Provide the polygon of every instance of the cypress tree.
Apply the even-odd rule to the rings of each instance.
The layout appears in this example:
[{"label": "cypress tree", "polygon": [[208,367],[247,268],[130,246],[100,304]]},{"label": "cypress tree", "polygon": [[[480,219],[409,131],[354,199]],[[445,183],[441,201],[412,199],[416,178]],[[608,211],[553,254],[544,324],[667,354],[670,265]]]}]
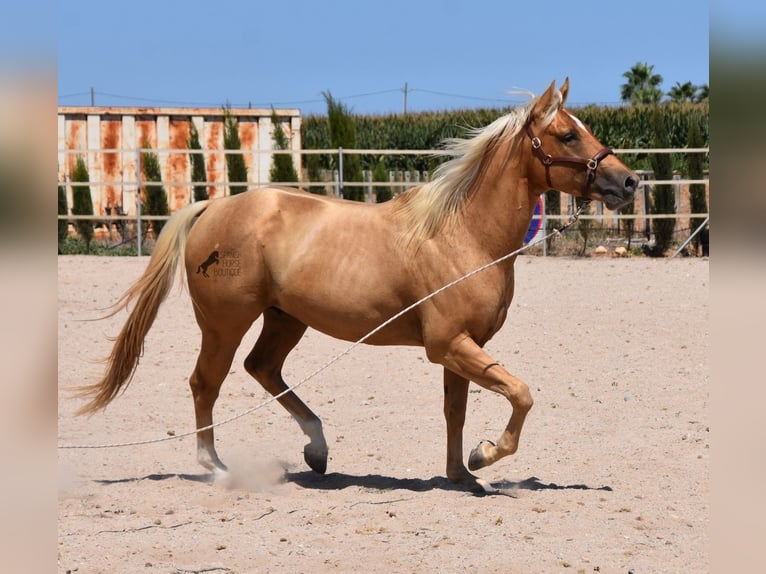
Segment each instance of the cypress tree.
[{"label": "cypress tree", "polygon": [[[330,140],[331,148],[341,148],[353,149],[357,147],[356,125],[349,109],[341,102],[335,100],[329,91],[323,93],[328,109]],[[359,155],[355,154],[343,155],[343,169],[342,177],[343,181],[361,182],[362,178],[361,160]],[[365,201],[364,189],[360,186],[349,186],[343,185],[343,198],[359,201]]]},{"label": "cypress tree", "polygon": [[[705,184],[691,184],[689,189],[690,193],[690,208],[693,213],[707,213],[706,187]],[[703,154],[697,153],[691,153],[686,156],[689,179],[703,179],[704,175],[704,158]],[[697,121],[693,118],[689,125],[688,144],[688,148],[697,148],[704,147],[704,141]],[[692,218],[690,220],[692,231],[694,231],[704,222],[704,218]],[[700,237],[698,233],[692,241],[695,252],[699,249]]]},{"label": "cypress tree", "polygon": [[[247,190],[247,167],[244,160],[244,156],[240,153],[226,154],[226,160],[230,193],[232,195],[238,194]],[[241,143],[238,131],[238,120],[232,115],[229,107],[224,107],[224,148],[227,150],[241,150]],[[232,185],[232,182],[245,182],[245,185]]]},{"label": "cypress tree", "polygon": [[[200,185],[193,185],[193,202],[205,200],[209,198],[207,186],[202,183],[207,181],[205,162],[205,156],[201,153],[190,152],[189,156],[192,169],[191,178],[192,182],[200,182]],[[188,149],[197,151],[202,149],[196,127],[192,121],[190,121],[190,134],[188,144]]]},{"label": "cypress tree", "polygon": [[[273,155],[273,163],[270,170],[270,180],[273,182],[298,182],[299,178],[294,166],[291,154],[280,154]],[[290,143],[281,126],[280,120],[273,107],[271,117],[273,131],[272,136],[275,150],[290,150]]]},{"label": "cypress tree", "polygon": [[[373,171],[372,178],[374,182],[382,182],[389,183],[389,173],[385,163],[384,157],[381,157],[377,163]],[[393,195],[392,190],[390,186],[381,186],[375,188],[376,200],[377,203],[381,203],[392,199]]]},{"label": "cypress tree", "polygon": [[[169,211],[167,194],[162,183],[152,183],[162,181],[162,176],[159,162],[157,154],[150,151],[142,152],[142,169],[146,183],[144,184],[145,194],[145,200],[142,206],[142,210],[148,215],[169,215]],[[152,220],[152,227],[157,237],[166,223],[164,220]]]},{"label": "cypress tree", "polygon": [[[309,181],[313,183],[319,182],[321,170],[321,159],[319,154],[304,154],[304,165],[306,165],[307,173]],[[327,195],[323,185],[309,186],[309,192],[320,195]]]},{"label": "cypress tree", "polygon": [[[647,252],[650,256],[662,257],[671,244],[675,225],[675,218],[652,219],[652,228],[655,238],[655,246]],[[653,214],[671,214],[675,212],[675,193],[673,184],[661,184],[654,186],[651,197]],[[659,106],[654,106],[650,117],[653,140],[652,144],[654,148],[668,148],[668,130]],[[673,175],[672,155],[665,153],[653,153],[650,158],[656,180],[671,180]]]},{"label": "cypress tree", "polygon": [[[94,215],[90,185],[73,185],[73,198],[72,215]],[[79,234],[85,243],[86,253],[90,252],[90,245],[94,232],[93,222],[90,220],[76,220],[76,227]],[[78,184],[89,183],[89,175],[87,167],[83,158],[78,156],[74,170],[71,177],[73,184]]]}]

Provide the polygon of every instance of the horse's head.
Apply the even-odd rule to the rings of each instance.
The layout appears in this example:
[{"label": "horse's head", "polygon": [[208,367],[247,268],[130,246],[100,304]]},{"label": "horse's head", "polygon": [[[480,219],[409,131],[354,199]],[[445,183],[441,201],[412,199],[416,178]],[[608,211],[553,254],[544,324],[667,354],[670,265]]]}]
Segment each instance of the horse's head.
[{"label": "horse's head", "polygon": [[555,81],[533,104],[525,130],[532,146],[530,180],[536,188],[554,189],[583,198],[601,200],[610,209],[616,209],[632,201],[639,182],[639,177],[614,156],[612,151],[599,142],[585,124],[564,108],[568,93],[569,84],[568,77],[559,90],[555,90]]}]

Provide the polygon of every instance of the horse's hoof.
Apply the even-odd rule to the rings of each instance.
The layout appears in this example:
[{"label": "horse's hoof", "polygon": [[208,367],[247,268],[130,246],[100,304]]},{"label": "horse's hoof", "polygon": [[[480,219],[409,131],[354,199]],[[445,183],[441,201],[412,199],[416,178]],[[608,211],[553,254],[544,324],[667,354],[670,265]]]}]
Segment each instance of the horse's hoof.
[{"label": "horse's hoof", "polygon": [[472,477],[472,480],[462,483],[467,489],[470,492],[477,495],[488,494],[496,492],[496,489],[493,488],[488,481],[477,477]]},{"label": "horse's hoof", "polygon": [[325,474],[327,467],[328,451],[325,449],[314,449],[310,443],[304,447],[304,460],[312,470],[320,474]]},{"label": "horse's hoof", "polygon": [[209,471],[212,475],[216,477],[220,475],[225,476],[228,472],[228,467],[216,456],[209,456],[206,452],[197,458],[199,464],[204,468]]},{"label": "horse's hoof", "polygon": [[481,441],[478,446],[471,451],[468,461],[468,467],[471,471],[480,469],[488,465],[488,463],[484,452],[486,448],[493,447],[496,445],[490,441]]},{"label": "horse's hoof", "polygon": [[491,486],[489,482],[470,473],[465,468],[459,473],[454,473],[451,477],[448,473],[448,479],[453,483],[461,486],[465,488],[470,492],[476,494],[488,494],[497,492],[497,489]]},{"label": "horse's hoof", "polygon": [[499,492],[499,490],[491,486],[489,482],[485,480],[477,478],[475,483],[470,490],[475,494],[495,494]]},{"label": "horse's hoof", "polygon": [[211,474],[213,482],[221,483],[227,483],[231,480],[231,475],[228,469],[225,465],[220,465],[223,467],[216,467],[213,469]]}]

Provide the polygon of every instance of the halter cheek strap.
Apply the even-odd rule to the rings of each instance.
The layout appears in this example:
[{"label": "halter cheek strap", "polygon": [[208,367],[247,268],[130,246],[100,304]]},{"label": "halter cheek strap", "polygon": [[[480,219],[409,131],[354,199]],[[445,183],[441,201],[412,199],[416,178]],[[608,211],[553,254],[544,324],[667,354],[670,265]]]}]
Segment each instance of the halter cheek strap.
[{"label": "halter cheek strap", "polygon": [[546,172],[546,182],[552,189],[553,187],[550,176],[550,166],[557,164],[571,164],[579,166],[584,166],[586,170],[586,175],[582,190],[583,196],[587,196],[588,189],[595,179],[597,169],[601,161],[606,157],[614,153],[611,149],[605,147],[600,150],[590,159],[581,158],[576,156],[552,156],[544,152],[541,140],[532,131],[530,124],[526,124],[526,131],[531,141],[533,151],[545,166]]}]

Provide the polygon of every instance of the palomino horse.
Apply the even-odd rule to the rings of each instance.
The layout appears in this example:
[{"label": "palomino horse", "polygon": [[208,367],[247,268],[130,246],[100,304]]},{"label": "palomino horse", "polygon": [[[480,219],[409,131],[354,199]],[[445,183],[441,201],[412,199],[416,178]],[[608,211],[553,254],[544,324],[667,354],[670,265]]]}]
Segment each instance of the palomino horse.
[{"label": "palomino horse", "polygon": [[[127,385],[138,365],[144,339],[172,285],[182,257],[184,261],[189,292],[202,336],[198,359],[190,380],[198,430],[213,424],[212,410],[241,339],[258,317],[263,316],[262,333],[245,361],[245,369],[273,396],[288,389],[281,373],[284,361],[309,326],[338,339],[356,341],[407,306],[462,275],[520,247],[539,196],[549,189],[603,201],[612,210],[633,199],[639,178],[597,141],[581,121],[563,108],[569,88],[568,78],[558,91],[553,82],[545,93],[465,138],[447,142],[456,157],[438,167],[432,180],[385,203],[370,205],[309,194],[295,189],[264,188],[229,197],[195,203],[174,214],[161,233],[146,271],[114,307],[117,311],[136,301],[112,349],[104,379],[81,389],[90,400],[80,411],[90,413],[106,406]],[[527,386],[482,349],[504,323],[514,290],[513,257],[441,293],[397,319],[365,341],[374,345],[415,345],[424,347],[429,360],[444,367],[444,412],[447,428],[447,479],[476,491],[489,486],[471,473],[517,451],[524,420],[534,401]],[[470,381],[505,397],[513,407],[509,422],[496,442],[481,441],[464,465],[462,436]],[[304,459],[315,472],[326,472],[328,449],[319,417],[291,391],[278,399],[311,441],[304,448]],[[215,450],[213,428],[197,432],[197,459],[207,469],[219,474],[227,470]]]}]

